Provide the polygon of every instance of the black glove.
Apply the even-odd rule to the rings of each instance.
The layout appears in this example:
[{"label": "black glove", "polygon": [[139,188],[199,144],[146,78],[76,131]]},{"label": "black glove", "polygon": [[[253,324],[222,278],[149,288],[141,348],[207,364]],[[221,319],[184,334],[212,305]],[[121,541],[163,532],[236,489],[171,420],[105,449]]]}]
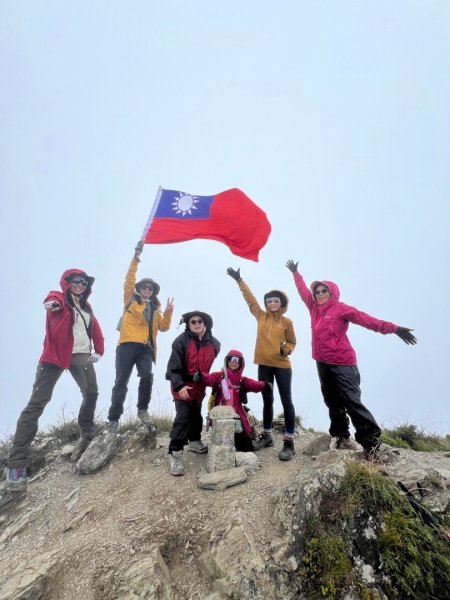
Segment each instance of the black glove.
[{"label": "black glove", "polygon": [[235,270],[230,267],[231,268],[227,268],[227,274],[231,277],[236,281],[239,282],[241,278],[240,273],[240,269]]},{"label": "black glove", "polygon": [[298,268],[298,260],[295,264],[293,260],[289,259],[286,264],[286,267],[293,273],[297,272]]},{"label": "black glove", "polygon": [[135,260],[139,262],[140,260],[140,254],[142,253],[144,245],[144,243],[141,239],[137,244],[135,248],[135,252],[134,256]]},{"label": "black glove", "polygon": [[413,330],[408,328],[402,327],[398,327],[397,331],[395,332],[398,337],[403,340],[406,344],[411,345],[413,345],[417,343],[417,338],[411,333]]},{"label": "black glove", "polygon": [[193,377],[193,381],[196,382],[201,382],[203,378],[203,376],[201,372],[199,370]]},{"label": "black glove", "polygon": [[267,381],[264,382],[266,387],[272,391],[273,391],[273,384],[271,382]]}]

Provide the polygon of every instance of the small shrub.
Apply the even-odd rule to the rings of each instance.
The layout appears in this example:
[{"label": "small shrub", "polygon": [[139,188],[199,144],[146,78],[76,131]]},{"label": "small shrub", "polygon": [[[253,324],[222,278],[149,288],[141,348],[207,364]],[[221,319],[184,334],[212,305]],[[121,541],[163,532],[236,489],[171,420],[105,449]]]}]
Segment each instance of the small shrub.
[{"label": "small shrub", "polygon": [[411,449],[418,451],[426,452],[445,451],[450,451],[450,436],[440,436],[436,434],[426,432],[423,428],[419,428],[418,426],[406,423],[398,426],[392,429],[384,429],[381,436],[381,441],[392,446],[397,447]]}]

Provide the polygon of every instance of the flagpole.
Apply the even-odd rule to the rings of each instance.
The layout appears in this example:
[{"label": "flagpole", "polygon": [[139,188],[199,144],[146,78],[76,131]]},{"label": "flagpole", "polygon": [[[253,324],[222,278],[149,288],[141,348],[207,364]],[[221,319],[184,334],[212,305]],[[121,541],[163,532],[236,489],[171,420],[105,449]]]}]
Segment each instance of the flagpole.
[{"label": "flagpole", "polygon": [[161,199],[163,188],[159,186],[151,212],[149,216],[145,227],[141,236],[141,241],[144,241],[147,235],[149,229],[153,221],[154,217],[159,205]]}]

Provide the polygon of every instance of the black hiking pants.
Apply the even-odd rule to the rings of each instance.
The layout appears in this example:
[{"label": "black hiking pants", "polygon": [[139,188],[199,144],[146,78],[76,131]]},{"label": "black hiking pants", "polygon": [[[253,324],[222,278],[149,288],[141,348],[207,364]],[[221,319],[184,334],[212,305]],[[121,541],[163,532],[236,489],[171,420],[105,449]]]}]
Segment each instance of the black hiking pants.
[{"label": "black hiking pants", "polygon": [[201,403],[191,402],[176,400],[175,402],[176,414],[170,434],[169,452],[183,450],[184,446],[190,441],[200,441],[203,421],[201,411]]},{"label": "black hiking pants", "polygon": [[329,432],[331,436],[346,438],[350,436],[350,419],[355,429],[355,440],[364,447],[370,449],[378,446],[381,430],[373,415],[361,402],[360,374],[357,366],[331,365],[317,361],[317,368],[324,401],[329,410],[330,426]]},{"label": "black hiking pants", "polygon": [[[264,365],[258,365],[258,380],[263,381],[268,381],[273,385],[275,380],[277,385],[284,413],[285,425],[285,433],[293,436],[295,432],[295,409],[292,400],[291,388],[292,372],[291,368],[284,368],[272,367]],[[265,431],[272,431],[273,421],[273,407],[274,401],[273,390],[267,386],[262,390],[263,404],[263,426]]]},{"label": "black hiking pants", "polygon": [[128,388],[128,383],[134,366],[136,366],[138,376],[140,379],[138,389],[138,399],[137,406],[138,410],[147,410],[150,402],[153,383],[152,363],[153,357],[153,352],[151,347],[145,344],[131,342],[127,342],[118,346],[116,350],[116,359],[115,363],[116,371],[116,377],[114,386],[112,390],[111,404],[108,415],[108,420],[113,421],[118,421],[123,413],[124,404]]},{"label": "black hiking pants", "polygon": [[[27,466],[32,443],[38,430],[38,421],[48,403],[51,399],[54,388],[64,369],[55,365],[46,363],[40,363],[37,368],[36,376],[31,397],[27,405],[21,414],[17,423],[13,444],[9,451],[8,466],[13,467]],[[81,431],[88,432],[94,425],[94,416],[98,395],[98,390],[95,370],[92,364],[88,362],[90,354],[86,353],[72,354],[72,360],[69,371],[76,382],[82,394],[82,401],[78,417],[78,421]]]}]

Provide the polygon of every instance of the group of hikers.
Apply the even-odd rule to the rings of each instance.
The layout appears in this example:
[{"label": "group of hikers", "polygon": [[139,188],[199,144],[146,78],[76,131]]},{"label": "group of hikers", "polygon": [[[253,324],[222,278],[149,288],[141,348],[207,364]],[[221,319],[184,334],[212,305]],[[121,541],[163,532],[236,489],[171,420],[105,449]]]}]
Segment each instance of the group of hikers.
[{"label": "group of hikers", "polygon": [[[266,293],[261,307],[237,269],[227,268],[227,274],[236,281],[246,303],[257,322],[254,362],[258,368],[258,381],[243,376],[245,361],[241,351],[232,350],[227,353],[221,371],[209,373],[220,350],[220,343],[212,334],[213,318],[199,309],[184,313],[180,322],[185,324],[185,331],[174,339],[166,373],[175,405],[175,416],[170,435],[169,451],[171,473],[176,476],[184,475],[183,450],[186,444],[192,452],[202,454],[208,451],[201,438],[203,421],[201,409],[207,386],[212,388],[213,405],[231,405],[239,417],[235,438],[236,450],[256,451],[273,446],[273,387],[276,382],[284,413],[285,429],[279,460],[286,461],[294,458],[295,414],[291,389],[292,374],[290,356],[297,345],[292,321],[284,315],[288,308],[288,297],[283,291],[272,289]],[[95,279],[79,269],[68,269],[60,279],[61,291],[50,291],[44,301],[46,312],[46,333],[30,400],[20,416],[8,456],[7,487],[8,491],[25,491],[27,483],[27,469],[32,443],[38,429],[38,420],[51,399],[54,387],[64,370],[69,370],[81,391],[82,401],[78,417],[81,439],[87,443],[105,430],[94,422],[98,390],[94,365],[104,353],[104,338],[89,301]],[[350,438],[350,420],[355,430],[355,439],[363,447],[365,459],[377,460],[381,431],[374,417],[361,401],[360,379],[355,352],[348,339],[347,332],[350,322],[383,334],[395,334],[407,344],[418,343],[411,329],[377,319],[341,302],[338,285],[330,281],[313,281],[309,289],[298,271],[298,263],[288,259],[286,267],[291,271],[297,291],[311,314],[312,356],[316,362],[323,398],[329,412],[331,437],[336,438],[336,448],[341,450],[358,448]],[[136,279],[143,242],[138,242],[124,283],[124,310],[118,325],[119,334],[115,365],[116,374],[108,416],[107,432],[117,434],[132,371],[135,366],[139,377],[137,417],[147,427],[155,429],[148,410],[153,386],[152,367],[157,357],[157,333],[169,330],[174,309],[173,298],[168,300],[163,311],[158,296],[161,286],[151,278]],[[257,438],[247,416],[247,392],[261,392],[263,400],[263,430]]]}]

